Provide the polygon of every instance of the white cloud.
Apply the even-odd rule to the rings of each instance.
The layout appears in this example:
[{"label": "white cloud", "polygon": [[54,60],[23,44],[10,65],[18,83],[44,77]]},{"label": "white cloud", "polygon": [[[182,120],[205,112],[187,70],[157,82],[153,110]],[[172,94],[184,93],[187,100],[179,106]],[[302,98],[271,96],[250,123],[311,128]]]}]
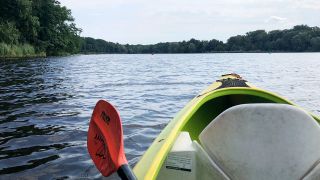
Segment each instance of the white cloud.
[{"label": "white cloud", "polygon": [[273,0],[265,1],[243,0],[160,0],[59,0],[65,5],[72,10],[73,15],[76,19],[76,24],[83,29],[82,36],[90,36],[116,42],[125,43],[141,43],[145,44],[163,41],[174,41],[187,40],[191,38],[204,39],[214,39],[225,40],[232,35],[243,34],[248,31],[259,29],[264,29],[268,30],[289,28],[294,25],[301,24],[306,24],[312,26],[320,26],[320,0]]},{"label": "white cloud", "polygon": [[320,10],[320,1],[318,0],[294,0],[295,7],[301,9],[307,9],[316,10]]},{"label": "white cloud", "polygon": [[269,23],[272,22],[283,23],[287,21],[287,18],[276,16],[270,16],[265,22]]}]

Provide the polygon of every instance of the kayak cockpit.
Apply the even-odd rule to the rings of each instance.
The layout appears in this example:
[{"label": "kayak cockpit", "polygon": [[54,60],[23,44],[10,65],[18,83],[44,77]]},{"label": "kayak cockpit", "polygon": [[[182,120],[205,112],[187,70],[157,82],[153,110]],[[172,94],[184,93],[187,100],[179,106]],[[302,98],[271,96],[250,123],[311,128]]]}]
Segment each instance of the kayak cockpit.
[{"label": "kayak cockpit", "polygon": [[178,179],[185,180],[194,180],[199,179],[203,180],[216,179],[220,179],[222,180],[228,178],[224,173],[210,157],[206,151],[201,147],[197,141],[192,141],[189,135],[189,133],[185,131],[180,133],[175,143],[162,166],[158,175],[157,179],[162,180]]},{"label": "kayak cockpit", "polygon": [[[193,99],[177,114],[161,132],[141,158],[134,168],[135,173],[139,179],[155,179],[161,177],[161,169],[165,166],[165,162],[172,148],[177,141],[182,131],[189,134],[191,143],[195,142],[199,143],[200,141],[199,136],[204,129],[220,114],[231,107],[243,104],[265,103],[288,104],[292,105],[293,103],[280,96],[264,90],[257,88],[246,82],[245,82],[249,87],[227,87],[221,88],[221,81],[215,82]],[[318,124],[320,122],[320,118],[308,112]],[[222,76],[222,79],[237,78],[239,77]]]},{"label": "kayak cockpit", "polygon": [[[186,131],[190,132],[190,135],[193,140],[198,140],[199,135],[206,126],[216,117],[221,113],[227,109],[234,106],[242,104],[255,103],[279,103],[290,104],[290,102],[283,100],[285,99],[277,98],[271,94],[267,94],[264,92],[260,93],[259,91],[247,88],[245,91],[239,89],[239,93],[235,94],[225,94],[219,95],[220,91],[218,91],[205,97],[204,103],[199,106],[194,112],[191,117],[187,120],[185,125],[183,127],[182,131]],[[236,89],[230,89],[230,93],[231,92],[235,93]],[[220,92],[223,93],[228,93],[228,89]],[[215,96],[220,95],[217,97],[209,97],[213,95]],[[250,91],[251,95],[247,92]]]},{"label": "kayak cockpit", "polygon": [[282,104],[264,103],[260,104],[244,104],[231,107],[221,113],[204,128],[197,139],[192,141],[187,131],[181,132],[175,142],[162,165],[157,178],[167,180],[180,178],[184,180],[203,179],[287,179],[320,179],[320,127],[317,121],[306,112],[294,106]]}]

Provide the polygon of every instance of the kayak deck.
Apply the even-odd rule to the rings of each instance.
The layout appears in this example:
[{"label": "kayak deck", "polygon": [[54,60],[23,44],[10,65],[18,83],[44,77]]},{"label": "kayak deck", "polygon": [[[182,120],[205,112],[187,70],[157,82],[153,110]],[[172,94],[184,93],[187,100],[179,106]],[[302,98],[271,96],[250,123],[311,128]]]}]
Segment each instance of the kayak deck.
[{"label": "kayak deck", "polygon": [[[145,153],[141,159],[134,168],[134,172],[138,179],[155,179],[157,176],[170,150],[181,131],[185,131],[189,133],[192,140],[199,141],[199,135],[206,126],[216,117],[225,110],[235,105],[253,103],[271,103],[294,104],[289,101],[279,96],[255,87],[248,83],[239,76],[234,74],[230,74],[224,76],[219,80],[210,86],[187,104],[163,130],[160,134],[154,141],[150,147]],[[313,118],[319,122],[319,118],[311,114]]]}]

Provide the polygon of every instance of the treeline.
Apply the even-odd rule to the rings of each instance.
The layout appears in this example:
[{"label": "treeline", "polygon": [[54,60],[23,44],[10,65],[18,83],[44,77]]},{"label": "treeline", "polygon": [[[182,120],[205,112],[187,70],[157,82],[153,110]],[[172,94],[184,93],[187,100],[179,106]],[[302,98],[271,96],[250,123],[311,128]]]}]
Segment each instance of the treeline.
[{"label": "treeline", "polygon": [[108,42],[101,39],[94,39],[89,37],[85,37],[82,44],[81,49],[81,53],[126,53],[130,54],[143,53],[198,53],[205,52],[224,51],[224,45],[222,41],[215,40],[207,41],[201,41],[193,39],[189,41],[175,42],[158,43],[153,45],[133,45],[125,44],[127,45],[122,45],[118,43]]},{"label": "treeline", "polygon": [[53,0],[0,0],[0,57],[15,57],[57,55],[71,54],[79,52],[81,44],[81,38],[79,37],[80,29],[75,26],[73,17],[71,15],[71,11],[65,7],[60,5],[59,1]]},{"label": "treeline", "polygon": [[137,53],[199,53],[222,52],[320,52],[320,27],[311,27],[304,25],[293,26],[293,29],[277,30],[267,32],[264,30],[258,30],[246,33],[245,35],[238,35],[229,38],[226,43],[215,39],[208,41],[203,41],[192,39],[188,41],[159,43],[150,45],[128,45],[130,44],[122,45],[117,43],[107,42],[101,39],[95,39],[87,37],[82,39],[81,52],[84,53],[128,53],[132,54]]},{"label": "treeline", "polygon": [[127,53],[131,54],[138,53],[198,53],[221,52],[320,52],[320,28],[303,25],[294,26],[292,29],[270,31],[260,30],[249,32],[244,35],[238,35],[229,38],[226,43],[215,39],[208,41],[203,41],[192,39],[188,41],[159,43],[150,45],[136,45],[122,44],[110,42],[100,39],[95,39],[88,37],[80,37],[81,29],[77,28],[75,24],[70,10],[63,6],[56,0],[0,0],[0,57],[23,57],[63,55],[79,53]]}]

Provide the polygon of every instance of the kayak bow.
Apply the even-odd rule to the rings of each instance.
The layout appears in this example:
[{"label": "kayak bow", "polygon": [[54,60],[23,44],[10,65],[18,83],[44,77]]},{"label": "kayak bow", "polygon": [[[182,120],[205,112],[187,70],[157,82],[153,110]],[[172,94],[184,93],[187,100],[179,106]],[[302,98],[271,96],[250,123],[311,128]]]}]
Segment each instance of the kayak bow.
[{"label": "kayak bow", "polygon": [[[184,166],[179,167],[178,162],[173,162],[167,157],[175,154],[169,153],[175,149],[180,149],[175,144],[178,138],[184,138],[179,136],[183,132],[188,132],[192,141],[199,142],[199,134],[220,114],[231,107],[242,104],[263,103],[267,103],[288,104],[297,107],[296,105],[282,97],[273,93],[255,87],[236,74],[226,74],[203,91],[188,103],[168,124],[150,146],[136,165],[133,170],[138,179],[155,179],[160,177],[162,172],[161,168],[171,168],[177,170],[187,171],[192,171],[191,164],[184,164]],[[318,122],[320,122],[320,118],[312,114],[308,113],[312,118]],[[162,177],[170,177],[166,175]]]}]

